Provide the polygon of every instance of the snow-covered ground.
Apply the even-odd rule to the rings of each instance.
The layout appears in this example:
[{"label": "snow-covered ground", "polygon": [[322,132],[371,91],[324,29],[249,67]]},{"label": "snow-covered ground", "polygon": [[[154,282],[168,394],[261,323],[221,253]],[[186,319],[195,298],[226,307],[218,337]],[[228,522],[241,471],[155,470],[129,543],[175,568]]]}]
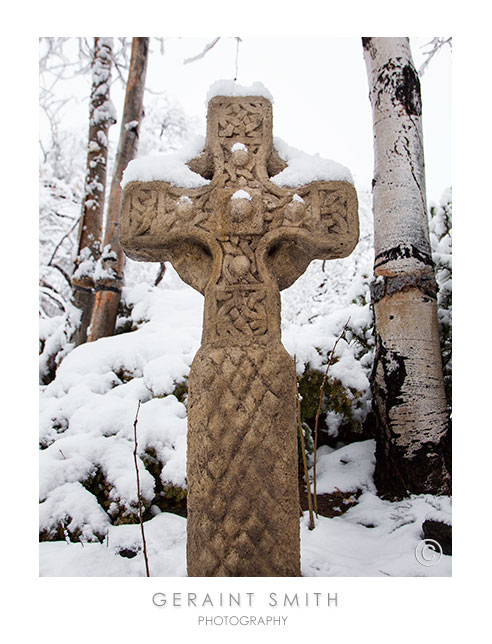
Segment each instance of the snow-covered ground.
[{"label": "snow-covered ground", "polygon": [[[300,521],[301,539],[301,568],[304,577],[451,576],[451,557],[444,554],[435,565],[427,566],[417,562],[416,550],[423,537],[421,527],[426,516],[438,517],[445,521],[450,517],[450,498],[427,495],[414,496],[401,502],[382,501],[373,491],[372,474],[374,466],[374,441],[368,440],[328,452],[322,448],[319,461],[319,477],[318,488],[323,491],[335,488],[333,482],[344,491],[363,489],[357,504],[340,517],[330,518],[318,516],[314,530],[308,530],[309,518],[306,511]],[[85,543],[45,542],[40,544],[40,576],[146,576],[140,525],[109,526],[106,539],[103,543]],[[151,576],[165,577],[186,576],[186,520],[176,515],[164,512],[145,523],[145,536]],[[131,559],[121,554],[136,553]]]}]

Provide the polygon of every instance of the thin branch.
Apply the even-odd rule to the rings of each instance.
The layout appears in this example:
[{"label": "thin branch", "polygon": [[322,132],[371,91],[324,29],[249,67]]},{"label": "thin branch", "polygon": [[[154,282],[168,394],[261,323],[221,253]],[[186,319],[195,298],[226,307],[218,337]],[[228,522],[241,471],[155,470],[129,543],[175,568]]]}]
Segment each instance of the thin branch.
[{"label": "thin branch", "polygon": [[65,312],[65,306],[63,302],[63,300],[59,300],[49,291],[54,291],[52,292],[56,293],[55,289],[47,285],[41,285],[41,294],[50,299],[53,300],[58,307],[62,312]]},{"label": "thin branch", "polygon": [[434,56],[444,45],[448,44],[452,50],[452,37],[444,38],[434,37],[430,42],[426,43],[425,47],[429,46],[432,48],[423,54],[427,57],[423,63],[420,67],[418,72],[419,76],[423,76],[425,70]]},{"label": "thin branch", "polygon": [[[52,211],[48,214],[51,214],[61,218],[68,219],[73,222],[78,218],[73,216],[64,214],[57,211]],[[62,195],[58,195],[58,198],[63,199],[68,198]]]},{"label": "thin branch", "polygon": [[239,49],[239,45],[242,41],[240,37],[236,37],[236,49],[235,68],[235,74],[234,81],[237,81],[238,75],[238,63]]},{"label": "thin branch", "polygon": [[141,530],[143,547],[143,552],[146,570],[146,576],[150,577],[149,563],[148,560],[146,544],[144,529],[142,509],[140,485],[139,470],[138,471],[137,450],[138,446],[137,439],[137,425],[139,412],[141,403],[139,399],[134,424],[134,454],[133,452],[136,475],[137,485],[138,508],[139,518]]},{"label": "thin branch", "polygon": [[[157,41],[159,48],[160,55],[164,55],[165,53],[165,42],[166,38],[162,37],[155,37],[151,38],[151,42],[153,41]],[[153,53],[153,50],[151,50],[151,53]]]},{"label": "thin branch", "polygon": [[67,233],[65,233],[56,246],[49,261],[48,262],[48,266],[52,266],[52,262],[59,248],[63,242],[73,231],[79,222],[81,218],[82,215],[79,215],[75,220],[73,224]]},{"label": "thin branch", "polygon": [[154,282],[154,286],[158,286],[159,282],[160,283],[164,276],[166,269],[165,263],[161,261],[158,273]]},{"label": "thin branch", "polygon": [[[118,78],[125,87],[126,83],[126,79],[121,72],[120,69],[120,65],[117,61],[115,57],[116,56],[112,56],[112,60],[113,64],[118,76]],[[121,66],[123,68],[122,69],[126,70],[127,68],[125,66]],[[116,82],[116,78],[113,82],[112,83]]]},{"label": "thin branch", "polygon": [[183,61],[184,65],[189,63],[194,62],[204,57],[217,43],[220,39],[220,37],[218,37],[206,45],[202,52],[197,55],[193,57],[188,58]]},{"label": "thin branch", "polygon": [[39,139],[39,144],[43,157],[43,163],[46,163],[48,155],[48,154],[43,145],[41,139]]},{"label": "thin branch", "polygon": [[158,91],[151,90],[150,88],[146,87],[145,90],[149,94],[158,96],[165,95],[167,92],[167,90],[165,89]]},{"label": "thin branch", "polygon": [[[301,403],[296,377],[296,387],[297,409],[297,418],[298,430],[300,439],[302,456],[303,461],[304,475],[306,483],[307,499],[309,515],[309,530],[313,530],[315,526],[311,493],[311,489],[308,469],[305,449],[304,436],[302,427],[301,412]],[[294,370],[296,370],[296,356],[294,356]]]},{"label": "thin branch", "polygon": [[72,285],[71,279],[67,272],[63,269],[57,264],[52,263],[47,265],[49,266],[47,267],[53,268],[59,271],[71,289]]},{"label": "thin branch", "polygon": [[319,418],[321,411],[324,388],[328,377],[328,372],[333,360],[335,350],[338,343],[343,336],[350,320],[350,316],[346,322],[331,351],[328,362],[320,389],[318,407],[315,419],[314,453],[313,472],[313,483],[314,509],[317,516],[318,516],[317,503],[317,473],[316,469],[317,465],[317,452],[318,432]]}]

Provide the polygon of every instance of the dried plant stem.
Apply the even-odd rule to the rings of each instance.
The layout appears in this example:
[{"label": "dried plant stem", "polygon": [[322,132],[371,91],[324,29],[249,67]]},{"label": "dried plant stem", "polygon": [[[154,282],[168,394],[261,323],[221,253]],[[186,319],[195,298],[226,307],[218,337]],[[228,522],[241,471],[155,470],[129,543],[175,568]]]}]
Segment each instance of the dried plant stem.
[{"label": "dried plant stem", "polygon": [[137,485],[138,509],[142,537],[143,549],[146,571],[146,576],[150,577],[149,563],[148,560],[146,544],[144,529],[142,507],[141,499],[140,482],[137,457],[137,450],[138,446],[137,439],[137,425],[139,412],[141,403],[139,399],[134,425],[134,457]]},{"label": "dried plant stem", "polygon": [[328,362],[320,389],[318,407],[315,419],[314,451],[313,474],[313,483],[314,511],[318,517],[317,496],[317,453],[318,433],[319,417],[321,412],[323,393],[328,376],[328,372],[333,360],[335,350],[338,343],[343,336],[350,320],[349,316],[340,334],[336,340],[330,354]]},{"label": "dried plant stem", "polygon": [[[300,439],[305,479],[306,483],[307,499],[309,515],[309,530],[313,530],[315,526],[311,493],[311,489],[306,456],[304,440],[304,436],[302,428],[301,411],[301,403],[298,388],[296,384],[297,400],[297,410],[298,428]],[[296,368],[296,356],[294,356],[294,368]]]}]

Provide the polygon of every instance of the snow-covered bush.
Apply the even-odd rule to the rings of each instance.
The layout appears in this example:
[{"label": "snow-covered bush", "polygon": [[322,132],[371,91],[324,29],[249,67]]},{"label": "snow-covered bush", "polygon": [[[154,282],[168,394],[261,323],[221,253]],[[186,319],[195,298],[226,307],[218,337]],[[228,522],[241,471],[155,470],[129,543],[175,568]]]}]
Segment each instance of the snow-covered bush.
[{"label": "snow-covered bush", "polygon": [[438,308],[438,315],[444,380],[448,405],[451,406],[452,381],[452,191],[449,187],[442,195],[439,205],[432,205],[430,209],[430,237],[433,259],[435,264],[437,285],[439,289],[437,298]]},{"label": "snow-covered bush", "polygon": [[203,310],[203,297],[182,282],[169,264],[163,281],[158,288],[143,284],[128,288],[124,298],[129,303],[136,330],[79,346],[68,354],[58,368],[55,379],[41,390],[40,415],[40,464],[41,538],[45,541],[67,537],[73,540],[101,540],[108,526],[136,522],[138,504],[133,456],[134,444],[133,428],[139,400],[141,405],[138,417],[138,457],[142,498],[146,518],[169,508],[182,513],[185,495],[186,411],[183,384],[200,341]]}]

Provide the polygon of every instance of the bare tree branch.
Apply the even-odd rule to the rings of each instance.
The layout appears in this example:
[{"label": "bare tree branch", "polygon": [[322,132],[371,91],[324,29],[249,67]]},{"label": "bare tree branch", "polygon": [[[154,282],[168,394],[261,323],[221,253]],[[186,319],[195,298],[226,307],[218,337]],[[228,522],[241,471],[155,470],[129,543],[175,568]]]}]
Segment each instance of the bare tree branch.
[{"label": "bare tree branch", "polygon": [[51,286],[46,283],[42,280],[40,282],[41,290],[41,294],[46,297],[54,301],[56,305],[60,308],[61,311],[65,312],[65,305],[62,298],[58,299],[57,295],[58,295],[57,291]]},{"label": "bare tree branch", "polygon": [[67,272],[63,269],[57,264],[50,263],[52,264],[48,264],[49,267],[58,270],[71,288],[72,285],[70,277]]},{"label": "bare tree branch", "polygon": [[435,55],[444,45],[448,44],[452,50],[452,37],[444,38],[435,37],[428,43],[426,43],[425,47],[431,46],[430,50],[424,53],[426,59],[420,67],[418,73],[422,77],[427,67],[432,59]]},{"label": "bare tree branch", "polygon": [[202,52],[195,56],[184,60],[183,63],[186,64],[197,61],[198,60],[202,58],[215,46],[220,39],[220,37],[218,37],[206,45]]},{"label": "bare tree branch", "polygon": [[52,262],[58,250],[63,242],[73,231],[79,222],[81,218],[81,215],[75,219],[73,224],[69,230],[64,234],[57,244],[48,262],[47,266],[52,266]]}]

